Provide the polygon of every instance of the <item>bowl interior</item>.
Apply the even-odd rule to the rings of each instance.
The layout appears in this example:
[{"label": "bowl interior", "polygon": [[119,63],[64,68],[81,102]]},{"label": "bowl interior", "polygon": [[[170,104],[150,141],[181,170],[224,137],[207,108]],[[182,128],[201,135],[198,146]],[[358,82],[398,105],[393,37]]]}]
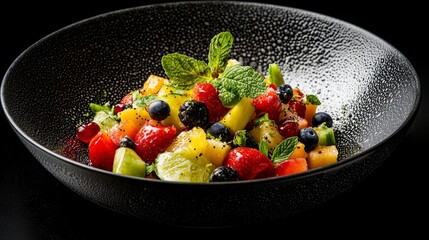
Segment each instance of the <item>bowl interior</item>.
[{"label": "bowl interior", "polygon": [[420,89],[417,77],[412,67],[405,57],[391,46],[375,36],[354,26],[332,18],[296,9],[252,3],[214,2],[197,3],[190,2],[148,6],[123,10],[94,17],[66,27],[42,39],[27,49],[12,65],[6,74],[2,86],[2,105],[13,124],[25,137],[50,150],[57,152],[68,136],[73,135],[77,125],[86,120],[90,102],[101,103],[109,102],[116,103],[129,91],[139,88],[150,74],[165,76],[160,63],[163,54],[178,52],[206,61],[210,39],[220,31],[230,31],[235,38],[231,57],[252,66],[265,75],[269,64],[278,63],[287,82],[308,94],[316,94],[323,103],[317,111],[325,111],[333,115],[340,156],[342,160],[372,148],[397,132],[409,119],[417,106]]}]

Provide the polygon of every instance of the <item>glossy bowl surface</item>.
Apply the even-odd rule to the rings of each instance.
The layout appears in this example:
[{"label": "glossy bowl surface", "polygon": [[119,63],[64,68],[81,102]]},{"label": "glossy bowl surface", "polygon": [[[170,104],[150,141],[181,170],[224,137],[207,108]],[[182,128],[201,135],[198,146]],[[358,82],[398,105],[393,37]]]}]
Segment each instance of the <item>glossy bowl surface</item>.
[{"label": "glossy bowl surface", "polygon": [[[378,37],[358,27],[334,18],[298,9],[255,3],[231,2],[183,2],[138,7],[111,12],[78,22],[48,35],[25,50],[13,63],[5,74],[1,88],[2,107],[12,127],[25,145],[42,165],[60,181],[77,193],[93,202],[115,211],[154,222],[192,226],[226,226],[280,219],[328,200],[358,183],[388,157],[408,129],[419,106],[421,89],[417,75],[410,63],[399,51]],[[77,124],[85,119],[89,103],[117,102],[127,93],[142,86],[149,74],[164,75],[160,62],[161,57],[166,53],[179,52],[203,60],[207,57],[210,38],[221,31],[230,31],[235,38],[231,56],[265,74],[269,63],[277,63],[281,68],[288,83],[301,89],[305,93],[318,95],[322,103],[318,111],[327,111],[333,116],[340,157],[339,163],[292,176],[234,183],[198,184],[168,182],[122,176],[87,166],[85,156],[77,155],[77,161],[67,158],[62,150],[65,139],[73,135]]]}]

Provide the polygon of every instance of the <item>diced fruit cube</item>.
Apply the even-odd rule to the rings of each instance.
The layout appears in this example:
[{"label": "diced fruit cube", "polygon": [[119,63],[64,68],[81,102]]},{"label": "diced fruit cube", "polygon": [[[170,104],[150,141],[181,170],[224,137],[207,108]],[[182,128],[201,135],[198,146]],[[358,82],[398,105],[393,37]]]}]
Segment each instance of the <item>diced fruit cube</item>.
[{"label": "diced fruit cube", "polygon": [[317,134],[319,139],[318,144],[324,146],[335,145],[336,141],[335,140],[334,132],[332,128],[328,128],[325,123],[322,124],[318,126],[320,127],[313,127]]},{"label": "diced fruit cube", "polygon": [[146,81],[145,82],[141,91],[142,94],[145,95],[157,94],[161,88],[165,83],[168,83],[168,79],[163,78],[155,75],[150,75]]},{"label": "diced fruit cube", "polygon": [[96,122],[99,126],[101,131],[105,132],[118,123],[111,113],[110,114],[104,111],[98,111],[95,115],[93,119],[93,122]]},{"label": "diced fruit cube", "polygon": [[299,142],[298,142],[296,147],[292,154],[289,157],[289,159],[298,158],[306,158],[308,157],[308,153],[305,150],[305,145],[303,143]]},{"label": "diced fruit cube", "polygon": [[120,116],[121,122],[127,122],[129,121],[134,123],[134,125],[141,127],[147,123],[151,118],[148,112],[145,108],[140,107],[136,108],[132,108],[126,109],[118,113],[119,118]]},{"label": "diced fruit cube", "polygon": [[126,121],[121,121],[121,122],[110,129],[108,130],[108,134],[112,141],[118,146],[120,141],[126,136],[130,137],[130,138],[134,139],[135,136],[140,128],[134,121],[128,121],[124,120]]},{"label": "diced fruit cube", "polygon": [[227,114],[219,121],[223,124],[230,129],[230,131],[234,134],[239,130],[240,130],[244,129],[247,124],[250,120],[255,112],[255,108],[252,102],[252,98],[243,97],[233,108],[229,110]]},{"label": "diced fruit cube", "polygon": [[132,176],[143,177],[145,177],[146,171],[146,165],[145,163],[138,155],[134,150],[126,147],[121,147],[116,150],[114,158],[113,167],[112,171],[115,173]]},{"label": "diced fruit cube", "polygon": [[280,98],[277,94],[275,90],[271,88],[268,88],[266,93],[258,96],[257,98],[253,99],[253,104],[255,107],[257,115],[258,114],[268,113],[268,116],[271,120],[278,121],[280,113],[281,113],[282,109],[282,104]]},{"label": "diced fruit cube", "polygon": [[238,147],[233,149],[228,153],[226,158],[224,162],[224,166],[228,166],[234,169],[238,172],[240,176],[240,180],[247,180],[263,178],[269,177],[273,176],[274,172],[274,166],[270,159],[261,152],[255,149],[246,147]]},{"label": "diced fruit cube", "polygon": [[88,148],[89,157],[92,166],[102,169],[112,171],[114,158],[117,147],[117,145],[110,139],[109,135],[105,132],[99,132],[90,142]]},{"label": "diced fruit cube", "polygon": [[138,132],[135,137],[135,150],[142,160],[146,162],[153,162],[156,158],[159,153],[164,152],[173,141],[176,136],[176,128],[173,126],[164,126],[158,123],[149,122],[149,123],[143,126]]},{"label": "diced fruit cube", "polygon": [[215,139],[207,139],[208,146],[207,147],[205,153],[206,157],[216,166],[221,166],[225,159],[228,153],[231,149],[231,146],[225,142],[220,141]]},{"label": "diced fruit cube", "polygon": [[305,118],[310,125],[312,122],[313,116],[315,115],[317,108],[318,105],[313,104],[309,103],[307,103],[306,108],[305,114]]},{"label": "diced fruit cube", "polygon": [[307,159],[309,168],[311,169],[314,168],[321,167],[337,162],[338,156],[338,151],[336,147],[337,146],[331,145],[333,146],[318,146],[313,150],[308,153],[308,157]]},{"label": "diced fruit cube", "polygon": [[254,127],[249,133],[258,144],[258,145],[263,141],[265,141],[268,145],[269,152],[272,153],[277,145],[284,140],[284,138],[280,133],[278,128],[275,122],[273,121],[263,121],[262,123],[257,126]]},{"label": "diced fruit cube", "polygon": [[282,162],[277,166],[275,174],[277,176],[283,176],[298,173],[303,172],[308,170],[307,160],[304,158],[293,158],[295,159],[290,159]]}]

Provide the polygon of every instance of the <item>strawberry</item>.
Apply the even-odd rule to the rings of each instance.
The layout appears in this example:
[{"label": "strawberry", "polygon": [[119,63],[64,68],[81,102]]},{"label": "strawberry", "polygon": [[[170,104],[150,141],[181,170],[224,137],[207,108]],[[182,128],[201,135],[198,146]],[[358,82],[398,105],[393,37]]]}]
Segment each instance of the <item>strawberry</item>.
[{"label": "strawberry", "polygon": [[271,120],[278,121],[279,117],[280,114],[282,110],[282,106],[281,101],[275,90],[272,88],[268,88],[266,93],[258,96],[257,98],[253,99],[253,104],[255,108],[258,115],[265,113],[268,113],[268,116]]},{"label": "strawberry", "polygon": [[89,144],[89,156],[92,166],[106,170],[111,171],[113,167],[114,156],[117,148],[117,145],[114,143],[106,132],[100,132],[94,137],[93,137]]},{"label": "strawberry", "polygon": [[270,159],[261,152],[256,149],[251,148],[247,147],[238,147],[233,149],[228,153],[223,165],[228,166],[234,169],[238,172],[240,176],[240,180],[247,180],[263,178],[273,176],[274,172],[274,166]]},{"label": "strawberry", "polygon": [[158,154],[165,151],[172,142],[176,136],[177,130],[173,125],[169,126],[163,126],[162,124],[155,121],[151,121],[141,127],[137,133],[134,140],[136,145],[135,150],[138,155],[146,162],[152,162],[156,159]]},{"label": "strawberry", "polygon": [[210,122],[216,122],[220,120],[228,111],[229,109],[223,106],[223,105],[219,97],[219,94],[216,89],[212,84],[208,83],[198,83],[192,88],[193,94],[193,99],[199,101],[204,102],[209,111],[209,116]]},{"label": "strawberry", "polygon": [[302,99],[291,99],[288,103],[289,106],[291,110],[295,112],[299,117],[304,118],[305,118],[306,106]]},{"label": "strawberry", "polygon": [[304,158],[294,158],[296,159],[292,159],[286,160],[280,163],[277,167],[275,173],[276,176],[283,176],[302,172],[306,171],[308,169],[307,160]]}]

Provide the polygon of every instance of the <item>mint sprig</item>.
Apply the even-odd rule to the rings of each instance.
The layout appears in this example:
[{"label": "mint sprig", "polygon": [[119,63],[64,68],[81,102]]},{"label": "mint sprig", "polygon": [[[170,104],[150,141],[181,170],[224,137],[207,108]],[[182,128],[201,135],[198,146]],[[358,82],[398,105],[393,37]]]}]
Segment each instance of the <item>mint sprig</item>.
[{"label": "mint sprig", "polygon": [[217,78],[224,70],[227,65],[228,59],[229,54],[230,54],[233,43],[234,38],[230,32],[221,32],[212,38],[210,45],[210,48],[208,56],[208,65],[211,71],[212,78]]},{"label": "mint sprig", "polygon": [[315,105],[321,105],[321,102],[320,101],[316,95],[306,95],[306,99],[307,103],[308,103]]},{"label": "mint sprig", "polygon": [[271,157],[271,161],[274,163],[279,163],[283,161],[288,159],[295,149],[297,145],[298,141],[298,137],[294,136],[295,137],[289,137],[284,140],[275,148]]},{"label": "mint sprig", "polygon": [[171,86],[181,89],[190,89],[195,83],[207,81],[212,79],[210,69],[207,64],[203,61],[198,60],[194,58],[178,53],[172,53],[163,56],[161,60],[162,66],[166,74],[171,81]]},{"label": "mint sprig", "polygon": [[223,105],[227,107],[231,107],[240,101],[242,97],[256,98],[257,96],[266,92],[266,84],[263,76],[250,66],[243,66],[238,64],[231,67],[226,68],[223,74],[220,78],[213,80],[212,83],[219,92],[219,97]]}]

